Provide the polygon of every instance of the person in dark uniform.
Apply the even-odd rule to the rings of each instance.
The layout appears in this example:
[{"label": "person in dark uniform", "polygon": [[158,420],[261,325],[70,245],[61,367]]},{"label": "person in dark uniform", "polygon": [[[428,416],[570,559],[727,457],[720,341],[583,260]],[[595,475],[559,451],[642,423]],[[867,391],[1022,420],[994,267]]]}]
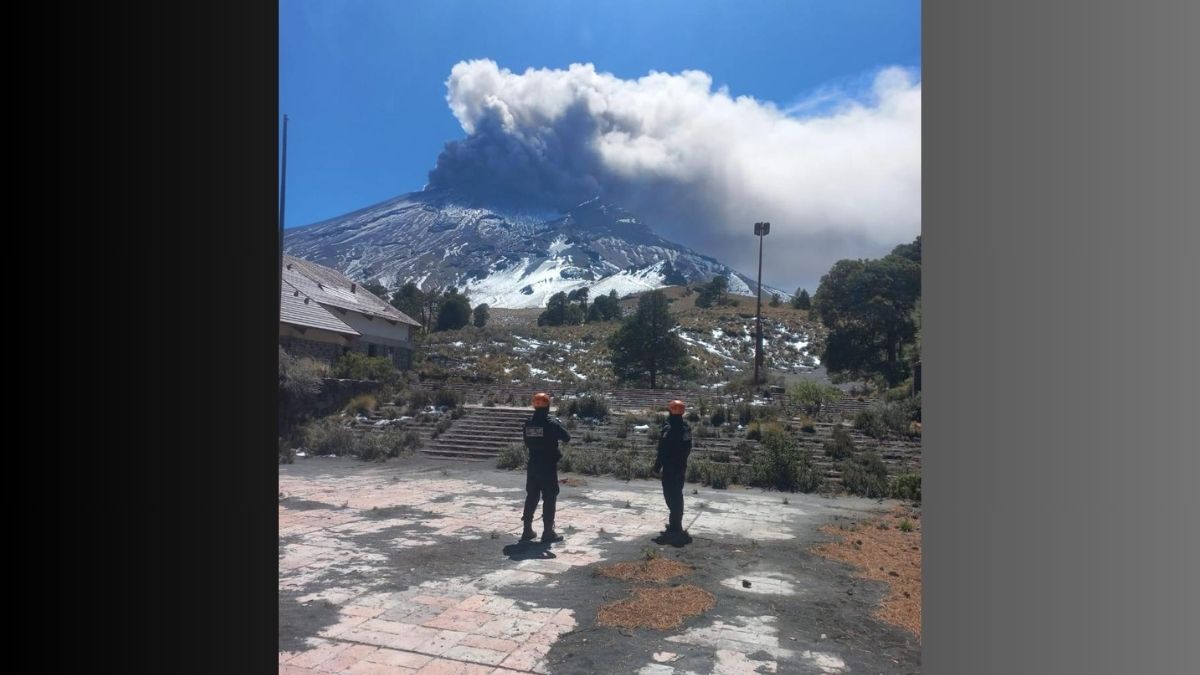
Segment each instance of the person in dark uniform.
[{"label": "person in dark uniform", "polygon": [[533,398],[534,413],[524,426],[523,433],[525,445],[529,452],[526,487],[527,494],[522,518],[524,525],[521,541],[526,542],[535,539],[536,535],[532,527],[533,516],[540,498],[543,504],[543,532],[540,541],[547,543],[563,540],[554,530],[556,500],[559,490],[557,464],[562,455],[558,443],[570,441],[570,434],[557,418],[549,416],[550,398],[547,393],[537,393]]},{"label": "person in dark uniform", "polygon": [[682,524],[684,503],[683,497],[687,460],[692,448],[691,428],[683,418],[685,406],[681,400],[672,400],[668,406],[669,416],[660,436],[654,470],[657,476],[661,470],[661,479],[664,498],[669,511],[669,522],[664,534],[670,536],[683,534]]}]

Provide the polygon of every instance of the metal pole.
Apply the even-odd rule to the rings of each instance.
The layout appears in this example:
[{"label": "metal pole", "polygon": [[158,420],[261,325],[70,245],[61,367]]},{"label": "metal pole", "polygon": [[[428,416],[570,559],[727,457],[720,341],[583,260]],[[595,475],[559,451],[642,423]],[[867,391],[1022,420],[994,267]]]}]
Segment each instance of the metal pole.
[{"label": "metal pole", "polygon": [[757,385],[760,381],[760,369],[762,365],[762,339],[761,316],[761,296],[762,288],[761,281],[763,236],[761,226],[759,232],[760,243],[758,269],[758,290],[756,312],[756,342],[754,383]]},{"label": "metal pole", "polygon": [[283,117],[282,165],[278,227],[278,242],[280,265],[280,274],[282,274],[283,241],[286,183],[287,153],[287,134],[288,118],[286,114]]}]

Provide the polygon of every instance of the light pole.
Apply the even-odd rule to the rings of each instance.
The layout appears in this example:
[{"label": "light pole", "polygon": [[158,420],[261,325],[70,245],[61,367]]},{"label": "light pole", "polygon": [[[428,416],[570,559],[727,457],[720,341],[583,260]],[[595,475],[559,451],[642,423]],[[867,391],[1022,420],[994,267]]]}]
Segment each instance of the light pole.
[{"label": "light pole", "polygon": [[[282,164],[280,182],[280,197],[277,228],[278,264],[277,283],[279,287],[277,290],[282,291],[283,251],[284,214],[286,185],[287,149],[287,126],[288,118],[286,113],[283,117]],[[282,301],[280,301],[280,312],[282,312]]]},{"label": "light pole", "polygon": [[758,288],[756,308],[756,338],[754,384],[760,384],[760,370],[764,370],[763,354],[762,349],[763,342],[761,318],[761,299],[762,285],[761,281],[763,237],[769,234],[770,222],[756,222],[754,226],[754,232],[760,239],[758,271]]}]

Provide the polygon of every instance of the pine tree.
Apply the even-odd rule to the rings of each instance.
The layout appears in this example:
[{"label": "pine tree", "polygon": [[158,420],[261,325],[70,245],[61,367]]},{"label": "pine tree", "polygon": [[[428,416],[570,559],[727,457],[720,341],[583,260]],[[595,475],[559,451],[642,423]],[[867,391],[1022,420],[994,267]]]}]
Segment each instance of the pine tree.
[{"label": "pine tree", "polygon": [[625,320],[621,327],[610,337],[608,345],[611,351],[611,361],[615,375],[622,380],[639,380],[648,376],[650,387],[656,389],[661,375],[686,375],[689,365],[686,347],[682,340],[671,332],[676,323],[669,313],[667,297],[660,291],[652,291],[640,297],[636,313]]}]

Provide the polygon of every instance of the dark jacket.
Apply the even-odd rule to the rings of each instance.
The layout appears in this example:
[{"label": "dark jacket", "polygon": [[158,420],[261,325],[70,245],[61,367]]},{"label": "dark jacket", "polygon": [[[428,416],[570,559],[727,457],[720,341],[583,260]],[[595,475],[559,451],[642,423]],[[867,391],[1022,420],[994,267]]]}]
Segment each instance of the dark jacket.
[{"label": "dark jacket", "polygon": [[681,416],[669,416],[668,421],[664,426],[658,445],[655,470],[680,471],[685,469],[688,456],[692,449],[692,440],[690,426]]},{"label": "dark jacket", "polygon": [[554,467],[562,456],[558,446],[560,442],[569,442],[571,438],[569,433],[561,422],[557,418],[549,416],[547,412],[536,411],[525,424],[523,430],[524,441],[529,453],[529,466]]}]

